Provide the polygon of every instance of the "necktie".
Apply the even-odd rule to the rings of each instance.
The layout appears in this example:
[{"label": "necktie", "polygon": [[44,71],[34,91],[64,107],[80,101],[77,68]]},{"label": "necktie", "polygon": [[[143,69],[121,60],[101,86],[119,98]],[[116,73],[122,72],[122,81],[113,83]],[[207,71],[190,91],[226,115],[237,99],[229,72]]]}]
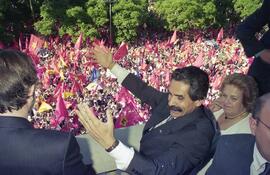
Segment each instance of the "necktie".
[{"label": "necktie", "polygon": [[265,170],[259,175],[270,175],[270,163],[266,163],[265,166]]},{"label": "necktie", "polygon": [[168,117],[156,125],[152,127],[145,131],[145,133],[146,133],[152,130],[153,129],[158,127],[164,124],[173,119],[173,118],[170,114]]}]

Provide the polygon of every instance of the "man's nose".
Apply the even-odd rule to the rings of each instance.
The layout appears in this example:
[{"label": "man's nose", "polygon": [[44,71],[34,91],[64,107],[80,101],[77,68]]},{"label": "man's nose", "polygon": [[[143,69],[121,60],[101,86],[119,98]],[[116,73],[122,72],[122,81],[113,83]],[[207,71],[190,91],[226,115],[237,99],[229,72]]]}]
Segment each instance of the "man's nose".
[{"label": "man's nose", "polygon": [[171,96],[168,101],[169,106],[175,106],[176,102],[176,98],[177,97]]}]

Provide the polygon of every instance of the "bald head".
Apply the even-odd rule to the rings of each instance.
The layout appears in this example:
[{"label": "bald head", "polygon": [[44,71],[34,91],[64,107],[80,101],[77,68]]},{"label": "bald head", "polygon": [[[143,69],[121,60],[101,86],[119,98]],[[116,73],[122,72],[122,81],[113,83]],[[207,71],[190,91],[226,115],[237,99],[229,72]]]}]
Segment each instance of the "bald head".
[{"label": "bald head", "polygon": [[256,102],[253,110],[252,115],[254,119],[260,119],[261,115],[261,112],[263,108],[267,105],[270,109],[270,93],[268,93],[258,98]]}]

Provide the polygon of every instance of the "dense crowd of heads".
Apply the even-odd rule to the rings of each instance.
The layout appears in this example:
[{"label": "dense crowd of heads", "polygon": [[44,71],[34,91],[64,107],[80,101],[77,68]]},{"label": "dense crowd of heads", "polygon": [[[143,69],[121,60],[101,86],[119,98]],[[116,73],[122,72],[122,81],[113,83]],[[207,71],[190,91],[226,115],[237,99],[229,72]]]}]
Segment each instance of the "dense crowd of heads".
[{"label": "dense crowd of heads", "polygon": [[[139,100],[135,99],[129,92],[118,84],[115,77],[109,71],[102,68],[91,61],[91,43],[85,45],[80,49],[76,49],[70,41],[61,43],[58,41],[51,40],[44,49],[39,52],[39,57],[34,58],[38,74],[40,80],[36,95],[37,98],[33,115],[29,118],[36,128],[47,128],[65,131],[72,131],[77,134],[83,133],[84,131],[79,122],[74,110],[79,102],[86,102],[93,107],[94,111],[102,120],[106,121],[105,110],[109,108],[113,109],[115,117],[115,128],[133,125],[148,120],[148,115],[149,107],[141,104]],[[208,105],[212,101],[218,97],[218,93],[222,80],[227,74],[236,73],[246,73],[253,58],[246,58],[240,43],[234,38],[224,38],[221,40],[210,40],[200,37],[195,41],[191,41],[187,39],[177,40],[170,44],[167,40],[159,40],[151,41],[144,38],[140,41],[128,46],[128,54],[123,58],[116,62],[136,75],[155,88],[166,93],[170,80],[170,74],[177,68],[192,65],[199,67],[208,73],[211,86],[204,104]],[[61,102],[60,95],[64,102],[64,108]],[[114,53],[118,48],[111,48]]]}]

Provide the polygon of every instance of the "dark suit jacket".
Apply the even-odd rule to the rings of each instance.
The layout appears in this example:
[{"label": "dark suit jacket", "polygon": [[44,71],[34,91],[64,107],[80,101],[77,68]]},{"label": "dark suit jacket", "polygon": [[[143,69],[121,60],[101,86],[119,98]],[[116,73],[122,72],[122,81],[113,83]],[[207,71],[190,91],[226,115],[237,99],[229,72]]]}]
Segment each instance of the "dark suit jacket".
[{"label": "dark suit jacket", "polygon": [[[263,35],[262,39],[258,40],[254,35],[262,30],[263,26],[268,25],[269,27],[270,21],[270,0],[264,0],[262,6],[251,15],[244,20],[238,27],[236,33],[237,37],[241,42],[244,48],[246,55],[249,57],[253,56],[261,51],[265,49],[270,49],[270,29]],[[249,69],[248,74],[254,77],[258,84],[259,92],[260,96],[270,91],[270,64],[264,62],[259,56],[253,62]]]},{"label": "dark suit jacket", "polygon": [[83,164],[78,143],[72,134],[49,130],[34,129],[31,124],[26,119],[17,117],[6,117],[0,116],[0,141],[1,139],[0,148],[0,174],[7,175],[80,175],[93,174],[89,172],[92,167],[88,167]]},{"label": "dark suit jacket", "polygon": [[238,27],[236,31],[237,38],[240,40],[244,48],[246,55],[249,57],[253,56],[264,49],[270,49],[270,31],[268,30],[264,35],[261,40],[258,40],[255,36],[256,33],[261,31],[264,26],[267,25],[269,26],[270,22],[270,1],[268,0],[264,0],[262,6],[244,20]]},{"label": "dark suit jacket", "polygon": [[168,93],[162,93],[149,86],[133,74],[129,74],[123,82],[122,85],[128,89],[144,103],[146,103],[151,106],[151,111],[152,115],[145,126],[140,144],[140,152],[136,152],[127,170],[130,174],[141,174],[145,175],[164,174],[172,175],[177,174],[187,174],[197,165],[202,162],[209,152],[211,142],[215,132],[213,124],[213,116],[211,112],[202,106],[198,108],[190,114],[170,121],[150,131],[148,130],[169,116],[168,99]]},{"label": "dark suit jacket", "polygon": [[215,155],[214,156],[212,165],[209,168],[206,174],[209,175],[249,175],[250,173],[250,166],[253,161],[253,153],[255,141],[255,137],[253,135],[249,134],[235,134],[233,135],[225,135],[221,136],[217,146]]}]

